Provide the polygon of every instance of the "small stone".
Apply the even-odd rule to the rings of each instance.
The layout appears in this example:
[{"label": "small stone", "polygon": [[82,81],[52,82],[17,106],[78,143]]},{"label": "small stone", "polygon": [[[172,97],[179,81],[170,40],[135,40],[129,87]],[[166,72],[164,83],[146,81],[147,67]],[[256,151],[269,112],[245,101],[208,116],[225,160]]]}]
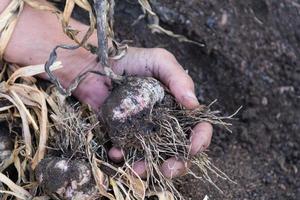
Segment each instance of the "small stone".
[{"label": "small stone", "polygon": [[267,104],[268,106],[268,101],[267,97],[263,97],[262,100],[262,105],[266,106]]}]

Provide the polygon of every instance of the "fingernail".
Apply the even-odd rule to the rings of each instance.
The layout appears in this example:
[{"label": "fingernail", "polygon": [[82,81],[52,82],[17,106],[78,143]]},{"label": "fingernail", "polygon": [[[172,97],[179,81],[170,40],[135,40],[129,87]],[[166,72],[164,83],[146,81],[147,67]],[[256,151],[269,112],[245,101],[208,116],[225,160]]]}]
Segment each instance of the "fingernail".
[{"label": "fingernail", "polygon": [[109,150],[108,154],[109,156],[109,157],[113,162],[117,163],[121,162],[124,158],[124,153],[122,149],[121,148],[113,147]]},{"label": "fingernail", "polygon": [[185,96],[185,97],[189,102],[187,108],[190,109],[197,107],[199,104],[198,100],[194,92],[190,91],[188,91]]},{"label": "fingernail", "polygon": [[177,177],[181,175],[185,172],[186,168],[186,164],[182,161],[179,160],[175,158],[170,158],[161,166],[161,170],[165,177],[171,179]]},{"label": "fingernail", "polygon": [[189,149],[190,156],[195,156],[197,153],[202,152],[204,151],[204,147],[202,145],[199,147],[194,147],[191,145],[190,144]]},{"label": "fingernail", "polygon": [[146,178],[147,176],[147,172],[146,165],[145,161],[139,161],[135,163],[134,162],[132,169],[133,167],[134,172],[139,176],[141,177],[139,178]]},{"label": "fingernail", "polygon": [[190,99],[192,99],[196,101],[198,101],[198,100],[194,92],[190,91],[189,90],[186,94],[186,97]]}]

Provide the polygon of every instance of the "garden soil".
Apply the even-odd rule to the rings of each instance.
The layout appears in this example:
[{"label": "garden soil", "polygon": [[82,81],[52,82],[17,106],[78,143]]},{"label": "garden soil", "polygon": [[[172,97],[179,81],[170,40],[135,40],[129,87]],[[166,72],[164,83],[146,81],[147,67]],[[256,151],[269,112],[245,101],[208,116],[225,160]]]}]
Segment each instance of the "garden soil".
[{"label": "garden soil", "polygon": [[[214,135],[208,153],[214,164],[230,176],[237,184],[233,184],[213,177],[217,185],[224,191],[223,195],[211,185],[200,181],[190,176],[183,177],[178,182],[178,188],[184,195],[186,199],[201,200],[207,195],[211,199],[258,199],[262,200],[281,199],[295,200],[300,198],[300,51],[300,0],[252,0],[248,1],[218,0],[192,0],[188,1],[180,0],[150,0],[151,6],[160,18],[161,26],[195,41],[204,43],[206,47],[200,47],[194,44],[182,43],[175,39],[161,34],[152,34],[147,25],[148,21],[144,18],[132,25],[135,20],[143,13],[137,1],[117,0],[116,4],[115,17],[115,31],[117,40],[132,40],[131,45],[143,47],[160,47],[165,48],[172,52],[192,77],[196,84],[196,91],[199,99],[203,104],[208,104],[217,99],[212,109],[219,109],[226,115],[233,113],[238,107],[243,106],[231,128],[234,132],[230,133],[215,126]],[[83,15],[77,13],[81,19]]]}]

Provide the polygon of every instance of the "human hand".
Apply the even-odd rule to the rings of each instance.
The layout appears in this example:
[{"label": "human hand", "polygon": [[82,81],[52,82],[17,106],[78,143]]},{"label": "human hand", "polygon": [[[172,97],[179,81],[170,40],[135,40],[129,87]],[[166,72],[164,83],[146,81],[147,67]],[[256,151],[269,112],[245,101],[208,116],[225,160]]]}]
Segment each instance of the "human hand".
[{"label": "human hand", "polygon": [[[51,50],[58,44],[69,44],[73,42],[65,36],[55,16],[48,12],[38,11],[26,6],[23,11],[5,52],[4,57],[7,61],[20,64],[22,66],[44,63],[48,57]],[[179,64],[171,53],[163,49],[153,48],[154,49],[136,48],[130,47],[125,57],[119,60],[111,62],[111,66],[115,73],[120,74],[143,76],[153,76],[162,82],[171,92],[175,97],[177,101],[188,109],[196,108],[199,104],[194,93],[194,85],[192,80]],[[101,66],[97,65],[96,56],[91,54],[82,48],[71,51],[58,51],[58,60],[62,61],[64,68],[54,72],[61,82],[64,87],[68,87],[74,78],[89,67],[97,70]],[[109,94],[110,79],[93,74],[89,74],[79,85],[73,94],[81,101],[91,105],[94,109],[98,109]],[[212,127],[210,123],[203,122],[195,126],[192,131],[190,138],[191,142],[190,149],[190,154],[194,155],[206,149],[210,143],[212,135]],[[174,158],[169,158],[161,167],[161,171],[168,178],[179,176],[185,172],[189,164]],[[109,157],[115,161],[119,161],[123,159],[122,150],[114,147],[109,152]],[[136,162],[133,168],[141,176],[145,175],[146,170],[144,162]],[[73,20],[71,20],[72,27],[75,27],[79,30],[87,30],[87,26]],[[91,41],[97,44],[97,39],[95,34],[91,37]],[[47,79],[46,73],[39,76]],[[29,30],[28,27],[36,27]],[[0,11],[3,9],[0,5]]]},{"label": "human hand", "polygon": [[[156,78],[162,82],[171,92],[175,97],[177,101],[188,109],[196,108],[199,104],[194,93],[194,83],[190,77],[179,64],[174,56],[169,52],[163,49],[157,48],[148,49],[144,48],[136,48],[130,47],[125,57],[117,61],[111,62],[111,66],[114,72],[120,75],[124,74],[138,76],[151,76]],[[109,88],[110,82],[108,78],[95,75],[90,75],[87,79],[82,82],[74,94],[80,100],[89,104],[96,109],[103,103],[109,94]],[[192,156],[205,149],[209,146],[212,135],[212,125],[206,122],[197,124],[192,131],[190,138],[191,143],[190,147],[190,153]],[[162,164],[161,169],[162,172],[166,177],[171,178],[184,174],[189,166],[189,162],[184,162],[173,157],[168,159]],[[121,148],[114,147],[109,150],[109,156],[113,161],[118,162],[123,161],[123,154]],[[144,161],[139,161],[134,164],[133,168],[136,173],[143,177],[146,175],[146,165]]]}]

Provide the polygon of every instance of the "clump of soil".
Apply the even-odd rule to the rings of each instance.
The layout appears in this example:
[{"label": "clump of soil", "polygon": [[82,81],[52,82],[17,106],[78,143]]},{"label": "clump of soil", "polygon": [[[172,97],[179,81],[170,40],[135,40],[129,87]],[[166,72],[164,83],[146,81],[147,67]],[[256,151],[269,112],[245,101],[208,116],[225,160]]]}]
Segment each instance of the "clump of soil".
[{"label": "clump of soil", "polygon": [[[102,132],[97,132],[97,140],[94,140],[95,126],[90,124],[93,119],[84,119],[81,112],[68,105],[64,95],[69,97],[70,93],[61,88],[59,83],[50,71],[50,65],[57,69],[62,66],[60,62],[55,62],[57,46],[48,59],[54,62],[46,62],[45,66],[41,65],[18,69],[18,67],[6,63],[10,71],[8,72],[3,67],[3,73],[11,73],[8,80],[2,81],[1,96],[10,101],[14,105],[2,108],[12,117],[20,117],[22,121],[23,138],[17,138],[14,153],[13,162],[17,171],[17,181],[13,182],[9,178],[0,172],[0,178],[11,191],[4,191],[8,194],[16,196],[21,199],[29,199],[47,194],[48,196],[59,199],[85,199],[107,197],[111,199],[134,199],[143,199],[147,196],[159,195],[156,193],[169,193],[170,198],[183,198],[173,185],[173,181],[163,176],[159,168],[166,159],[173,156],[186,162],[191,159],[191,162],[202,170],[204,177],[210,181],[208,174],[208,170],[227,180],[225,175],[212,165],[205,154],[201,154],[197,157],[190,158],[188,133],[195,124],[206,121],[216,124],[229,125],[221,120],[226,118],[217,117],[207,108],[201,106],[194,110],[186,110],[175,102],[171,95],[166,95],[163,86],[153,78],[122,77],[110,76],[113,72],[104,64],[105,75],[111,78],[117,77],[119,81],[123,81],[121,85],[116,85],[99,114],[109,137],[117,146],[128,147],[123,165],[118,168],[111,163],[105,162],[105,151],[103,147],[105,142]],[[49,94],[35,85],[36,81],[32,76],[45,71],[63,94],[62,96],[57,93]],[[136,159],[140,159],[142,154],[147,164],[147,179],[145,182],[131,170]],[[116,172],[115,176],[104,174],[101,170],[100,166],[105,166]],[[39,185],[34,184],[34,173]],[[6,152],[8,148],[4,147],[2,152]],[[72,50],[76,47],[64,47]],[[45,90],[50,92],[51,87]],[[98,36],[100,31],[98,23]],[[72,8],[72,3],[68,5]],[[99,44],[99,49],[103,48]]]},{"label": "clump of soil", "polygon": [[92,199],[98,196],[98,191],[94,180],[92,174],[91,167],[86,161],[82,160],[71,160],[55,157],[44,158],[39,164],[38,167],[35,171],[36,177],[39,183],[47,195],[56,196],[62,199],[70,200],[73,199]]},{"label": "clump of soil", "polygon": [[[176,189],[171,181],[167,180],[159,170],[159,166],[167,159],[171,157],[175,157],[186,162],[191,159],[192,163],[204,173],[204,178],[212,182],[207,172],[208,171],[212,172],[227,180],[228,177],[217,169],[210,163],[205,154],[200,154],[194,157],[190,155],[189,148],[190,142],[189,137],[192,128],[198,123],[205,121],[226,126],[231,125],[221,120],[232,118],[232,116],[226,117],[228,118],[216,116],[216,112],[210,111],[209,107],[201,106],[193,110],[187,110],[177,103],[172,95],[166,92],[160,82],[153,78],[149,78],[127,77],[123,83],[115,86],[110,95],[100,109],[99,114],[99,118],[103,123],[103,128],[115,146],[123,148],[125,152],[125,163],[131,166],[138,160],[144,159],[147,166],[147,183],[153,188],[159,188],[163,191],[168,190],[180,198],[182,198],[180,194]],[[188,173],[195,174],[190,169]]]},{"label": "clump of soil", "polygon": [[[13,160],[9,160],[9,165],[14,164],[17,172],[15,183],[1,173],[0,178],[12,191],[16,190],[25,199],[46,195],[57,199],[85,199],[106,197],[110,198],[128,196],[132,199],[142,199],[162,193],[178,199],[183,199],[179,191],[175,188],[173,180],[164,177],[159,168],[162,163],[169,157],[175,157],[184,161],[190,160],[197,167],[201,170],[201,174],[197,178],[207,180],[213,184],[209,172],[228,180],[227,176],[215,167],[204,153],[192,158],[189,154],[189,132],[194,125],[203,121],[224,125],[229,125],[221,120],[230,118],[222,118],[215,115],[219,113],[210,111],[209,107],[200,106],[194,110],[184,110],[155,78],[125,77],[122,84],[116,84],[110,96],[99,113],[99,117],[104,122],[103,127],[109,137],[107,138],[101,130],[97,130],[99,122],[95,122],[95,116],[87,106],[75,104],[52,87],[47,87],[45,92],[41,89],[37,89],[33,77],[25,77],[26,81],[19,83],[13,81],[8,83],[4,82],[7,89],[2,91],[2,95],[21,107],[6,107],[8,115],[13,118],[18,118],[20,114],[15,114],[16,111],[21,113],[24,138],[16,138]],[[106,151],[107,139],[112,139],[115,145],[126,148],[125,162],[117,165],[108,161]],[[135,161],[145,159],[148,171],[146,181],[142,179],[132,171]],[[9,91],[15,92],[23,98],[25,105],[21,99],[18,104],[11,100]],[[22,72],[30,71],[33,66],[16,70],[12,68],[12,77],[17,75],[22,76]],[[22,188],[20,183],[24,184],[33,183],[36,179],[38,184],[29,184],[28,188]],[[191,169],[188,173],[195,175]],[[27,89],[25,91],[17,88]],[[31,95],[30,91],[36,95]]]},{"label": "clump of soil", "polygon": [[103,122],[108,133],[114,144],[123,147],[128,145],[132,147],[141,148],[140,142],[137,138],[137,136],[141,136],[148,142],[147,138],[160,137],[155,129],[158,129],[151,119],[151,113],[155,104],[162,101],[164,97],[164,90],[158,81],[152,78],[127,77],[124,84],[116,86],[101,108],[100,110],[99,117],[100,121]]},{"label": "clump of soil", "polygon": [[299,1],[292,0],[230,1],[210,0],[192,1],[150,0],[151,6],[160,19],[161,25],[192,40],[204,42],[207,46],[203,48],[181,42],[159,34],[152,34],[147,26],[148,20],[141,20],[133,26],[130,25],[143,13],[137,3],[128,4],[124,1],[116,1],[116,35],[120,40],[131,39],[135,46],[150,47],[163,47],[169,50],[189,72],[195,82],[197,95],[201,102],[207,104],[214,100],[219,99],[215,105],[219,110],[232,112],[242,104],[243,108],[232,127],[232,133],[229,134],[215,127],[214,134],[208,153],[217,166],[222,166],[223,170],[233,178],[239,184],[231,185],[217,181],[222,187],[225,195],[221,194],[213,188],[190,176],[183,178],[177,186],[186,199],[196,200],[201,199],[206,195],[211,199],[289,199],[298,200],[300,195],[300,178],[299,174],[300,158],[300,126],[299,122],[300,114],[299,100],[300,92],[300,51],[299,28],[300,24]]},{"label": "clump of soil", "polygon": [[139,5],[133,2],[129,4],[125,1],[116,1],[116,36],[120,39],[132,39],[135,46],[151,47],[162,46],[170,50],[179,60],[182,65],[188,69],[196,84],[199,99],[208,104],[217,97],[222,104],[217,104],[222,110],[226,107],[232,110],[243,104],[245,109],[240,119],[233,128],[233,134],[224,134],[218,129],[219,134],[215,134],[209,153],[220,167],[237,180],[238,184],[227,188],[225,197],[208,186],[191,177],[182,180],[177,186],[187,199],[203,199],[206,194],[213,199],[299,199],[299,151],[299,104],[299,53],[299,29],[294,28],[299,26],[299,3],[293,0],[283,1],[264,0],[260,1],[214,1],[209,0],[197,1],[188,1],[150,0],[151,4],[161,20],[161,25],[186,36],[190,39],[206,43],[206,48],[201,49],[189,44],[178,44],[178,41],[161,35],[153,35],[147,28],[147,20],[140,20],[132,29],[132,24],[142,13]]}]

